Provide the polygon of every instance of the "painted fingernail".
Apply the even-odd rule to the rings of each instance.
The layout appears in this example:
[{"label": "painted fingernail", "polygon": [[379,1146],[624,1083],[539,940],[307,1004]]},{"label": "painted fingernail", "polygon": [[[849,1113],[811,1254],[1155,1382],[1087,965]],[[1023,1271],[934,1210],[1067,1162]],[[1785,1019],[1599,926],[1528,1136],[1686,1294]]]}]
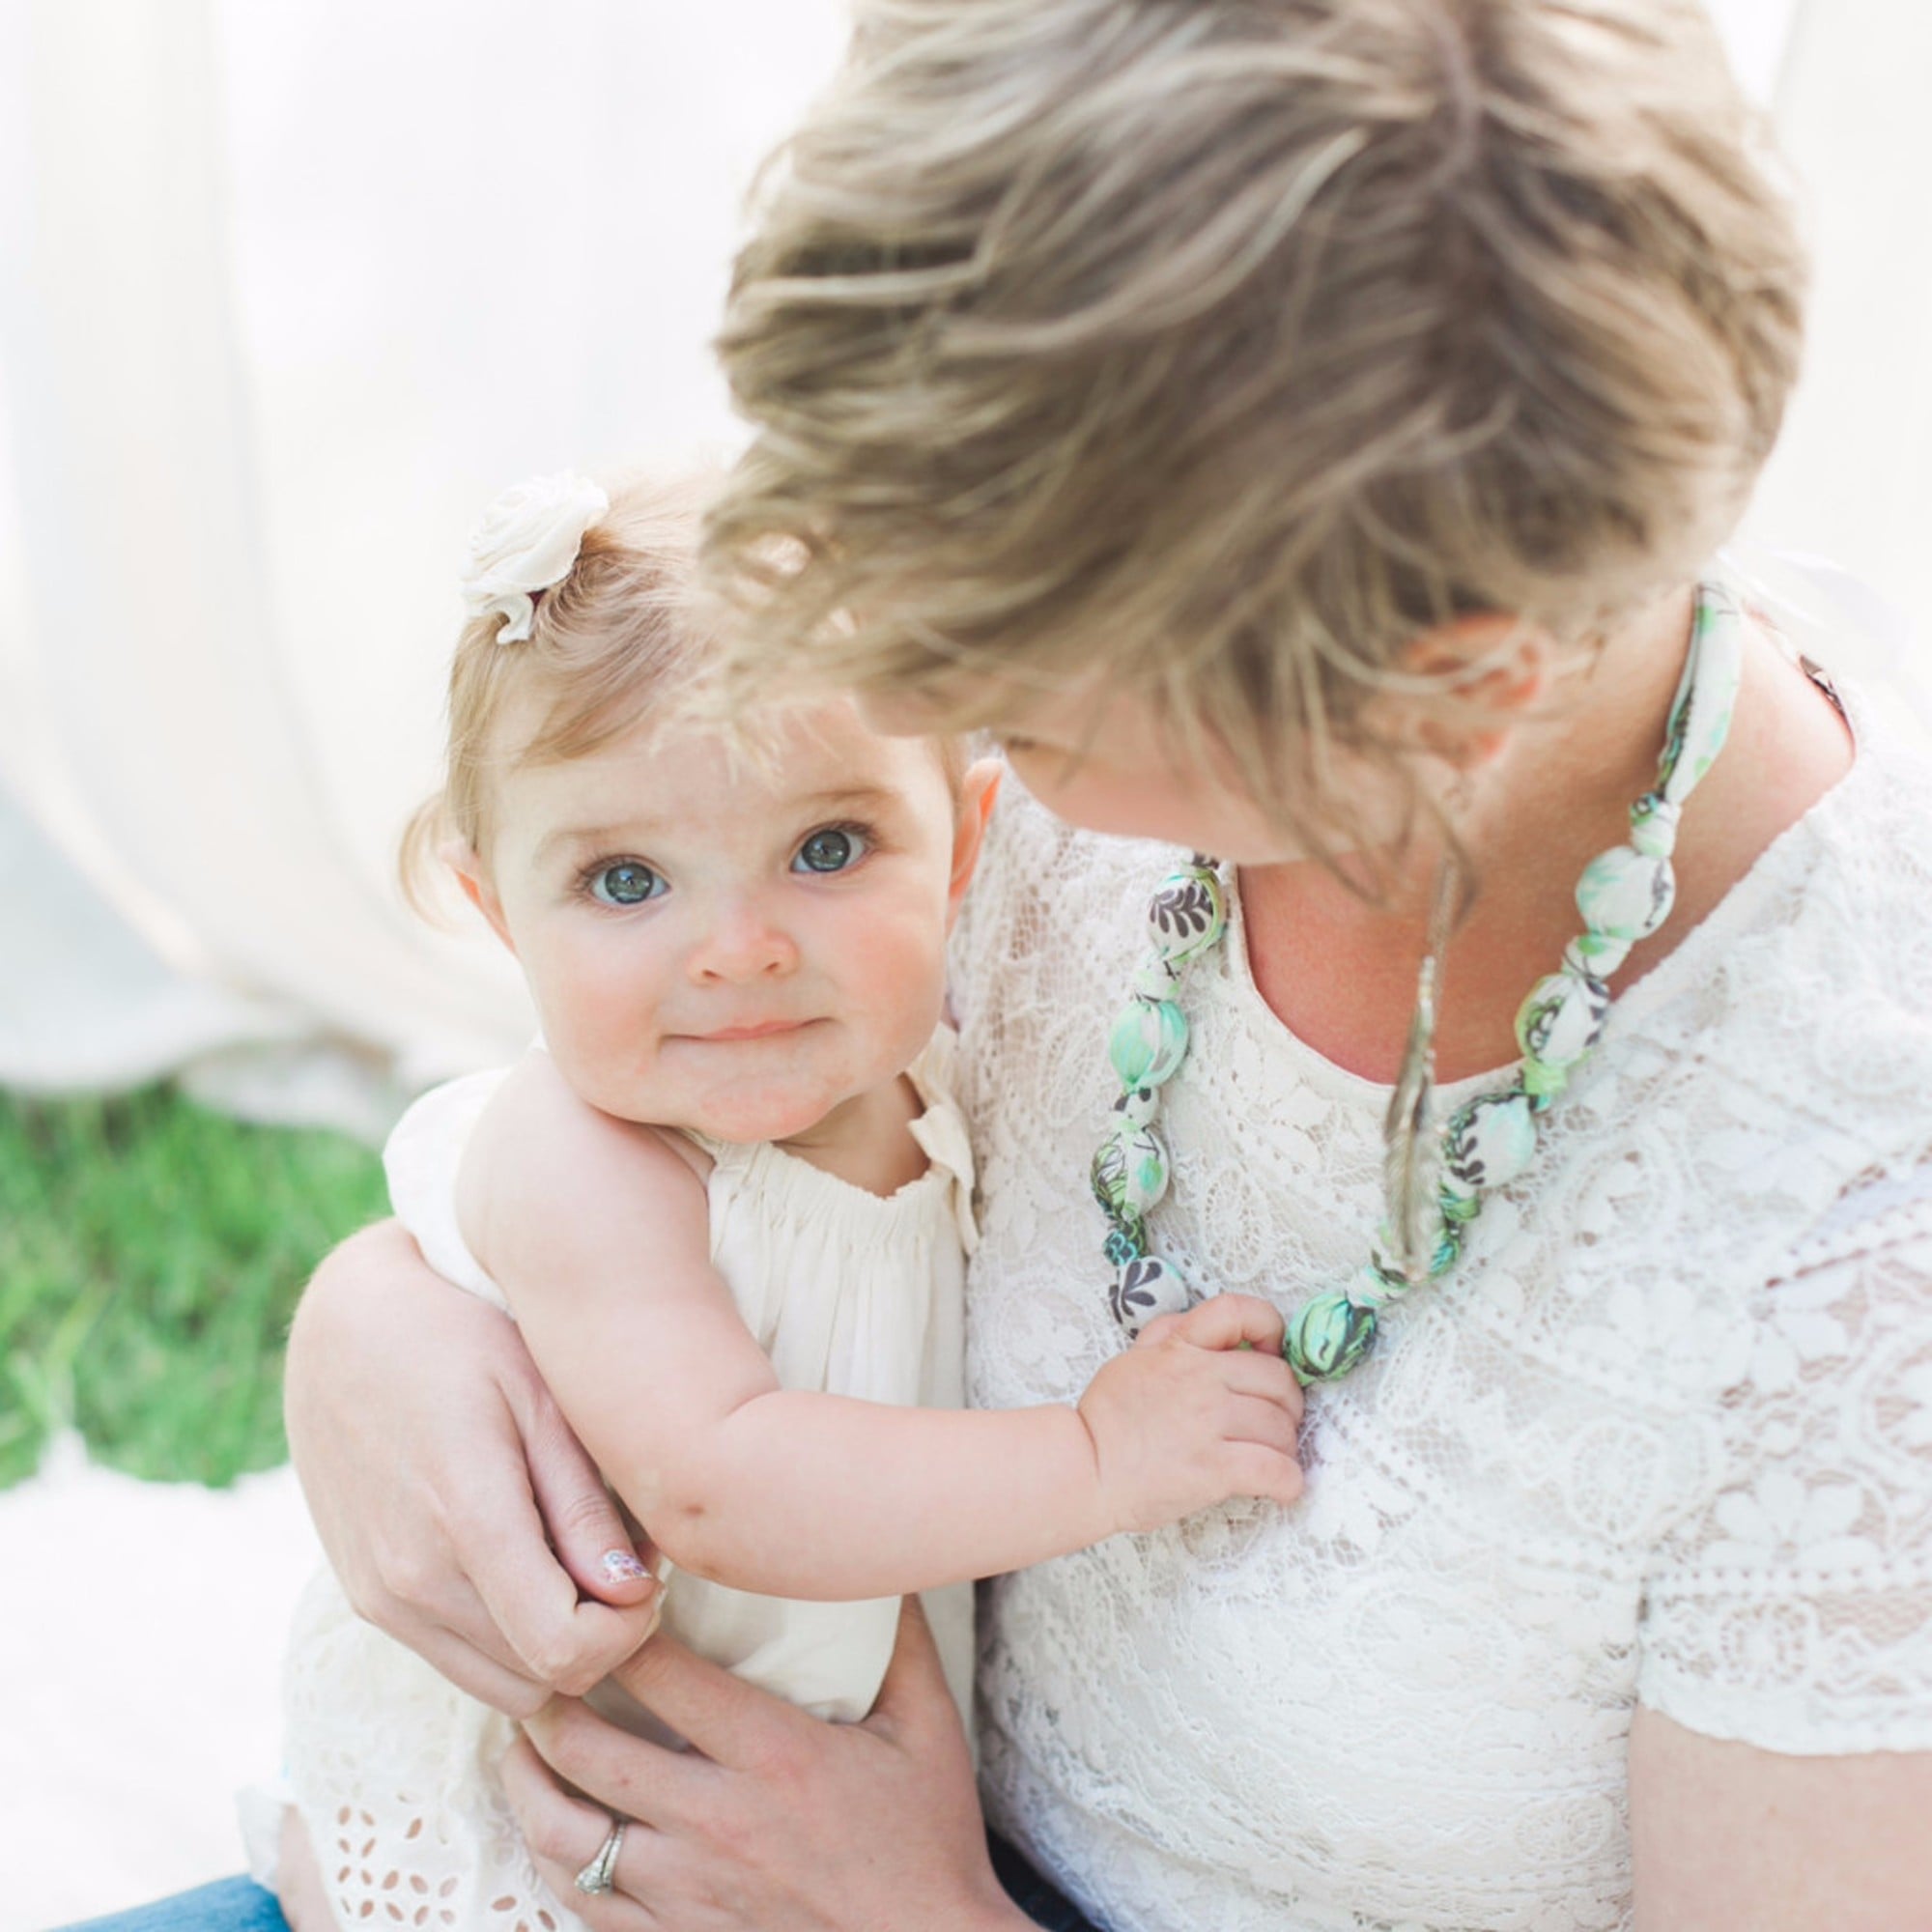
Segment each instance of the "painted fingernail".
[{"label": "painted fingernail", "polygon": [[653,1579],[649,1570],[632,1550],[614,1548],[604,1553],[601,1560],[603,1572],[607,1579],[612,1582],[633,1582]]}]

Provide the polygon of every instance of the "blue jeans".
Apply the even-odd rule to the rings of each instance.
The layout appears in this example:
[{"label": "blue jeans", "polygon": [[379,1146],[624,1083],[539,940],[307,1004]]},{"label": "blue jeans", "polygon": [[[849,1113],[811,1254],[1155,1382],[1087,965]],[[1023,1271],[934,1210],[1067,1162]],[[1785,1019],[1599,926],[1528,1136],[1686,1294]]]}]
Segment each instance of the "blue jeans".
[{"label": "blue jeans", "polygon": [[989,1833],[988,1843],[995,1873],[1009,1894],[1033,1920],[1048,1932],[1100,1932],[1086,1918],[1029,1863],[1025,1857],[1005,1840]]},{"label": "blue jeans", "polygon": [[[68,1932],[289,1932],[273,1895],[240,1876],[148,1905],[68,1928]],[[1012,1898],[1036,1923],[1051,1932],[1098,1932],[1011,1847],[996,1837],[989,1840],[995,1871]]]},{"label": "blue jeans", "polygon": [[244,1877],[236,1877],[212,1884],[183,1894],[68,1928],[68,1932],[288,1932],[287,1923],[273,1895]]}]

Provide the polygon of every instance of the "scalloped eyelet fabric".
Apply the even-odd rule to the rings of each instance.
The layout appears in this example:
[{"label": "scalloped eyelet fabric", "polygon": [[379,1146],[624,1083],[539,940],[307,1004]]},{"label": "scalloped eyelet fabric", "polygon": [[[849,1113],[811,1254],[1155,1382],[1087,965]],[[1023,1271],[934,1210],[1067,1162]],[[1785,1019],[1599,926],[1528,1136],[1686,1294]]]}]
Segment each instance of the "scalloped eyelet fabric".
[{"label": "scalloped eyelet fabric", "polygon": [[[991,1819],[1110,1932],[1606,1932],[1631,1922],[1624,1751],[1637,1698],[1694,1730],[1796,1754],[1932,1748],[1932,774],[1862,721],[1850,775],[1769,850],[1713,916],[1618,1004],[1592,1065],[1548,1122],[1531,1170],[1490,1200],[1454,1274],[1387,1312],[1379,1350],[1348,1380],[1310,1392],[1301,1504],[1231,1506],[1001,1579],[983,1626],[980,1683],[984,1788]],[[1085,1168],[1112,1094],[1103,1041],[1141,949],[1141,910],[1172,851],[1068,833],[1014,788],[956,944],[956,996],[984,1206],[968,1303],[971,1399],[993,1406],[1072,1399],[1118,1346]],[[1189,984],[1194,1048],[1165,1105],[1175,1186],[1157,1213],[1159,1242],[1213,1287],[1266,1295],[1287,1313],[1357,1264],[1378,1217],[1384,1093],[1327,1064],[1282,1029],[1252,986],[1237,912],[1227,946]]]}]

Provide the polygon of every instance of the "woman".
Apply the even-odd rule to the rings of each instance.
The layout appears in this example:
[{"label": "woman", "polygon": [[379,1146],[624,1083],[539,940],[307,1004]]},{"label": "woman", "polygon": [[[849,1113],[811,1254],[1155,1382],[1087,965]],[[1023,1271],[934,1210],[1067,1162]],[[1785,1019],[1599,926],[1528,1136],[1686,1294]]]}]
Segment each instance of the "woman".
[{"label": "woman", "polygon": [[[1147,1249],[1292,1313],[1311,1388],[1299,1509],[1218,1513],[1003,1579],[990,1593],[980,1672],[982,1776],[1006,1890],[987,1862],[965,1755],[916,1618],[867,1724],[823,1728],[655,1642],[616,1674],[703,1754],[682,1759],[612,1731],[569,1700],[624,1656],[638,1616],[577,1599],[617,1531],[509,1333],[437,1287],[389,1230],[345,1248],[311,1291],[291,1352],[291,1435],[327,1542],[361,1607],[530,1724],[506,1775],[549,1879],[593,1926],[1316,1928],[1890,1927],[1932,1923],[1921,1819],[1932,1795],[1932,1011],[1931,779],[1698,579],[1771,443],[1796,359],[1800,273],[1787,221],[1700,18],[1682,5],[1313,0],[1283,8],[1130,0],[899,0],[869,12],[848,71],[795,142],[738,272],[724,355],[758,438],[713,522],[720,567],[746,608],[751,676],[854,688],[888,724],[993,727],[1036,801],[1004,809],[955,964],[986,1227],[971,1291],[974,1396],[992,1403],[1065,1399],[1120,1340],[1108,1303]],[[1237,869],[1229,938],[1182,992],[1193,1045],[1158,1099],[1174,1188],[1148,1212],[1092,1203],[1087,1171],[1113,1099],[1108,1027],[1143,980],[1140,908],[1175,859],[1133,838],[1199,847]],[[1431,1016],[1449,1162],[1439,1188],[1410,1181]],[[445,1412],[437,1377],[455,1354],[497,1365],[494,1412]],[[1398,1224],[1367,1271],[1388,1167]]]}]

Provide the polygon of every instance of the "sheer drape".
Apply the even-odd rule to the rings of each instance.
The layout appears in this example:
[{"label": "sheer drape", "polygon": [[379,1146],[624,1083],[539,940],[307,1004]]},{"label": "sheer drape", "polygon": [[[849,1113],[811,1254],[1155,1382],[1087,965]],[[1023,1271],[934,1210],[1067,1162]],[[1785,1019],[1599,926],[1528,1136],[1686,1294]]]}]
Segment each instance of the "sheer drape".
[{"label": "sheer drape", "polygon": [[838,51],[833,0],[595,0],[253,5],[238,0],[6,0],[0,21],[0,305],[6,482],[0,527],[0,1079],[46,1085],[128,1079],[185,1060],[243,1099],[378,1123],[399,1090],[502,1054],[529,1030],[520,991],[491,941],[441,939],[402,908],[390,881],[395,833],[433,775],[441,672],[458,616],[453,581],[467,526],[498,486],[533,469],[687,455],[731,433],[707,354],[744,185]]},{"label": "sheer drape", "polygon": [[[433,1076],[504,1055],[529,1025],[511,971],[481,939],[440,937],[403,911],[389,879],[395,833],[432,772],[461,538],[482,501],[520,473],[726,444],[731,428],[707,353],[744,185],[838,53],[838,0],[0,0],[0,1081],[103,1085],[182,1065],[239,1103],[380,1125],[399,1095]],[[1747,77],[1771,91],[1813,209],[1822,269],[1807,384],[1753,521],[1765,538],[1833,554],[1902,600],[1932,504],[1932,386],[1922,347],[1932,314],[1932,251],[1920,238],[1932,142],[1913,83],[1932,70],[1932,17],[1902,0],[1733,0],[1721,10]]]}]

